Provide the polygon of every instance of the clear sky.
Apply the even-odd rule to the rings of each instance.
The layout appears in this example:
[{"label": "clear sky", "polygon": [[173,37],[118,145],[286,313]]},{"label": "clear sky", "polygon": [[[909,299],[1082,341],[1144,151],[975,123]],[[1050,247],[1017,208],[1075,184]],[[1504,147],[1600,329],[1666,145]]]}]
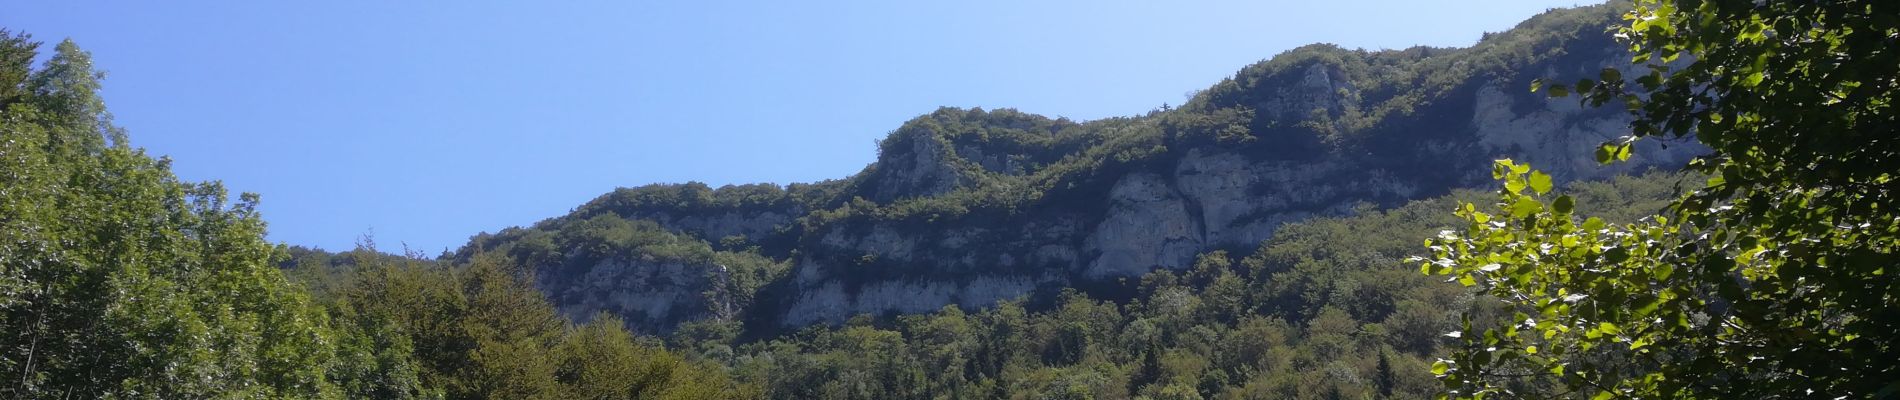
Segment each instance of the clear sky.
[{"label": "clear sky", "polygon": [[800,182],[845,177],[874,160],[874,142],[908,119],[943,106],[1005,108],[1082,120],[1141,113],[1213,84],[1246,65],[1300,45],[1323,42],[1368,49],[1466,45],[1549,8],[1600,2],[1587,0],[1323,1],[564,1],[190,1],[0,0],[0,25],[50,43],[69,37],[94,54],[96,67],[109,71],[103,95],[134,144],[174,159],[174,171],[186,180],[223,180],[232,190],[261,193],[271,240],[343,251],[369,231],[386,251],[403,243],[429,254],[462,244],[471,235],[553,217],[616,187],[662,182]]}]

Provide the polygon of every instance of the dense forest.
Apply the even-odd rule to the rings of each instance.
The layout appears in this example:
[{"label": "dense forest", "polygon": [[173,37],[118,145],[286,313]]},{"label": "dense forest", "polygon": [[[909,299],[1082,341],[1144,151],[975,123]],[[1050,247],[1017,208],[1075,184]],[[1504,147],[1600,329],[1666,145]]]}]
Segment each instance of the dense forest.
[{"label": "dense forest", "polygon": [[1127,117],[1077,122],[1009,110],[941,109],[905,123],[878,144],[878,160],[856,175],[824,182],[713,187],[695,183],[621,188],[540,224],[475,235],[464,247],[438,255],[380,248],[369,235],[342,253],[268,242],[256,194],[231,195],[218,183],[183,182],[114,123],[99,93],[103,76],[77,44],[64,40],[47,51],[29,34],[0,30],[0,339],[0,395],[15,398],[633,398],[1020,399],[1537,398],[1900,398],[1900,287],[1889,272],[1900,244],[1893,171],[1899,171],[1900,4],[1874,1],[1779,2],[1643,0],[1547,12],[1469,47],[1365,51],[1313,44],[1252,65],[1182,103]]}]

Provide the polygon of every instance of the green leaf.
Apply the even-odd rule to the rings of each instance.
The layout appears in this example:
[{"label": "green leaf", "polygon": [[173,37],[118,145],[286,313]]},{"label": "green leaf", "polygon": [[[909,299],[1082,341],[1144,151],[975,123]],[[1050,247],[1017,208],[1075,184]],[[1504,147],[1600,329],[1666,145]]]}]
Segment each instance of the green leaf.
[{"label": "green leaf", "polygon": [[1630,256],[1628,249],[1624,247],[1613,247],[1604,251],[1603,255],[1606,261],[1613,263],[1621,263],[1628,260]]},{"label": "green leaf", "polygon": [[1593,232],[1602,230],[1606,225],[1606,223],[1597,217],[1590,217],[1583,223],[1581,227],[1583,230]]},{"label": "green leaf", "polygon": [[1502,180],[1512,168],[1513,166],[1512,160],[1508,159],[1499,159],[1494,161],[1494,164],[1492,172],[1493,179]]},{"label": "green leaf", "polygon": [[1523,218],[1531,215],[1543,209],[1543,204],[1529,197],[1524,197],[1512,204],[1511,209],[1513,217],[1518,218]]},{"label": "green leaf", "polygon": [[1620,70],[1613,68],[1603,68],[1599,74],[1599,79],[1604,82],[1613,82],[1622,80]]},{"label": "green leaf", "polygon": [[1567,195],[1563,195],[1555,199],[1552,205],[1553,211],[1558,214],[1566,215],[1570,214],[1574,210],[1575,202],[1573,198]]},{"label": "green leaf", "polygon": [[1431,370],[1433,374],[1440,375],[1446,374],[1450,368],[1450,361],[1441,359],[1433,363]]},{"label": "green leaf", "polygon": [[1661,300],[1658,296],[1644,295],[1635,302],[1636,306],[1634,310],[1636,315],[1641,316],[1645,316],[1650,314],[1657,310],[1661,304]]},{"label": "green leaf", "polygon": [[1642,86],[1647,90],[1654,90],[1662,85],[1662,75],[1660,71],[1651,71],[1651,72],[1637,79],[1637,83]]},{"label": "green leaf", "polygon": [[1673,266],[1667,263],[1660,263],[1651,268],[1651,275],[1657,280],[1667,280],[1673,273]]},{"label": "green leaf", "polygon": [[1552,180],[1551,176],[1540,171],[1532,171],[1528,180],[1530,188],[1538,194],[1544,194],[1550,191],[1552,186]]},{"label": "green leaf", "polygon": [[1608,164],[1615,160],[1615,144],[1604,143],[1598,147],[1595,152],[1595,159],[1601,164]]}]

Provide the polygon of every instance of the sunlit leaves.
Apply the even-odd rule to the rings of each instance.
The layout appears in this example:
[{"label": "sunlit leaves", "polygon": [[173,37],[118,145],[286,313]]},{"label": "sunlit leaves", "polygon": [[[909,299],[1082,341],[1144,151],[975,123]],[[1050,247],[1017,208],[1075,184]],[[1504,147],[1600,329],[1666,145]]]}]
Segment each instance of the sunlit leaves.
[{"label": "sunlit leaves", "polygon": [[[1514,217],[1505,221],[1478,222],[1467,208],[1457,214],[1472,221],[1468,229],[1431,244],[1438,256],[1429,272],[1467,277],[1488,294],[1540,315],[1541,353],[1571,355],[1567,358],[1506,360],[1513,335],[1495,335],[1502,343],[1469,343],[1445,374],[1447,387],[1464,398],[1508,390],[1496,372],[1549,365],[1567,387],[1599,397],[1702,397],[1725,398],[1806,397],[1876,397],[1896,393],[1888,366],[1900,353],[1891,337],[1900,322],[1886,316],[1900,304],[1893,275],[1884,273],[1900,248],[1900,226],[1891,185],[1900,162],[1894,107],[1900,66],[1890,49],[1900,18],[1867,17],[1896,14],[1890,2],[1702,2],[1638,0],[1617,35],[1629,41],[1638,70],[1634,88],[1624,87],[1624,70],[1604,69],[1597,78],[1571,86],[1587,106],[1620,101],[1637,117],[1630,136],[1603,143],[1594,154],[1604,164],[1631,159],[1634,140],[1694,138],[1715,151],[1687,165],[1707,180],[1650,220],[1615,227],[1593,217],[1574,224],[1574,199],[1559,197],[1542,213],[1524,201],[1543,194],[1534,181],[1518,184],[1515,171],[1492,169],[1503,184],[1497,209]],[[1526,273],[1498,277],[1485,268],[1497,264]],[[1533,86],[1561,96],[1558,87],[1541,81]],[[1585,365],[1593,368],[1561,368],[1582,359]]]},{"label": "sunlit leaves", "polygon": [[1631,155],[1633,144],[1627,141],[1617,143],[1606,143],[1599,146],[1596,150],[1595,156],[1597,161],[1602,164],[1608,164],[1620,161],[1627,161]]},{"label": "sunlit leaves", "polygon": [[[1447,371],[1439,373],[1455,391],[1463,387],[1465,393],[1486,393],[1488,368],[1532,368],[1562,371],[1563,359],[1558,355],[1631,351],[1631,342],[1646,345],[1657,341],[1646,337],[1648,323],[1629,321],[1612,310],[1635,310],[1638,315],[1650,315],[1682,305],[1671,305],[1674,298],[1637,295],[1658,284],[1652,273],[1634,265],[1641,255],[1660,253],[1653,238],[1667,235],[1671,228],[1653,223],[1613,228],[1597,217],[1580,220],[1572,216],[1577,202],[1572,196],[1551,194],[1547,175],[1511,160],[1498,160],[1493,170],[1506,187],[1498,192],[1498,207],[1511,215],[1500,223],[1480,222],[1479,215],[1487,215],[1471,204],[1461,205],[1458,214],[1471,222],[1463,232],[1446,233],[1446,240],[1432,242],[1433,260],[1420,269],[1432,273],[1453,275],[1453,279],[1501,299],[1539,299],[1527,311],[1535,314],[1516,318],[1526,324],[1474,329],[1465,336],[1469,353],[1459,353],[1446,366]],[[1602,378],[1558,374],[1571,381]],[[1531,335],[1519,334],[1529,328]]]},{"label": "sunlit leaves", "polygon": [[1532,171],[1526,181],[1528,185],[1536,194],[1540,195],[1548,193],[1551,189],[1552,185],[1552,180],[1551,176],[1540,171]]}]

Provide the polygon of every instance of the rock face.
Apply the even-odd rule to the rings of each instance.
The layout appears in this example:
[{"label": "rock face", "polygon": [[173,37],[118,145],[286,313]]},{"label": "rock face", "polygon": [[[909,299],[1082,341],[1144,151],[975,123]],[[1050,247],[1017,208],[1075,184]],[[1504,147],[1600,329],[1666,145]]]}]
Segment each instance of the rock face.
[{"label": "rock face", "polygon": [[601,311],[616,314],[632,326],[649,333],[668,333],[681,322],[700,320],[727,320],[734,316],[737,306],[731,294],[720,289],[728,287],[729,275],[726,267],[715,265],[693,265],[677,261],[663,261],[652,258],[635,256],[631,259],[616,258],[579,266],[584,271],[566,274],[539,274],[538,286],[548,294],[562,314],[574,321],[588,321]]},{"label": "rock face", "polygon": [[945,194],[958,187],[964,179],[952,161],[955,157],[941,141],[935,139],[932,132],[916,132],[917,137],[909,142],[910,146],[880,159],[873,184],[871,200],[886,202],[907,197],[925,197]]},{"label": "rock face", "polygon": [[1506,157],[1529,162],[1560,181],[1601,178],[1650,168],[1676,168],[1707,149],[1689,142],[1640,142],[1630,162],[1600,167],[1592,155],[1597,145],[1625,134],[1630,120],[1620,109],[1585,109],[1573,98],[1551,98],[1525,90],[1533,78],[1574,81],[1611,67],[1628,70],[1627,57],[1601,29],[1615,14],[1599,6],[1590,18],[1562,15],[1525,22],[1543,34],[1497,33],[1471,48],[1364,52],[1322,45],[1303,47],[1242,70],[1178,109],[1158,110],[1145,116],[1075,123],[1006,110],[940,110],[907,123],[880,144],[879,160],[854,177],[797,187],[753,188],[734,202],[703,186],[599,200],[584,211],[617,213],[724,246],[727,236],[791,266],[758,293],[721,292],[733,277],[722,267],[643,261],[640,254],[625,254],[598,265],[564,267],[588,271],[544,284],[564,312],[579,319],[600,311],[620,313],[636,326],[666,327],[692,319],[736,317],[786,327],[841,322],[856,315],[930,312],[952,304],[970,307],[1066,288],[1121,284],[1158,269],[1184,269],[1209,250],[1255,248],[1286,223],[1351,212],[1365,205],[1387,206],[1490,183],[1489,162]]},{"label": "rock face", "polygon": [[1178,268],[1200,251],[1206,239],[1203,223],[1172,182],[1158,175],[1144,172],[1128,175],[1115,184],[1108,199],[1109,212],[1084,241],[1083,250],[1096,256],[1087,263],[1082,276],[1093,279],[1138,276],[1157,267]]},{"label": "rock face", "polygon": [[[1593,153],[1598,146],[1628,134],[1631,117],[1619,111],[1606,109],[1586,110],[1579,102],[1566,99],[1545,99],[1541,101],[1527,101],[1508,94],[1497,83],[1482,85],[1476,92],[1471,122],[1477,142],[1489,153],[1511,156],[1520,161],[1526,161],[1560,181],[1591,178],[1639,171],[1645,168],[1683,165],[1693,157],[1709,150],[1698,142],[1683,140],[1654,139],[1637,142],[1629,162],[1605,166],[1596,161]],[[1575,74],[1611,68],[1628,70],[1628,64],[1606,63],[1582,66]],[[1559,71],[1547,70],[1545,76],[1559,76]],[[1521,107],[1528,102],[1533,107]]]},{"label": "rock face", "polygon": [[1338,115],[1349,108],[1348,101],[1355,90],[1348,81],[1333,79],[1341,73],[1331,66],[1324,64],[1312,64],[1306,68],[1295,84],[1271,90],[1266,99],[1258,105],[1258,109],[1265,111],[1264,117],[1282,121],[1301,121],[1316,113],[1327,115]]}]

